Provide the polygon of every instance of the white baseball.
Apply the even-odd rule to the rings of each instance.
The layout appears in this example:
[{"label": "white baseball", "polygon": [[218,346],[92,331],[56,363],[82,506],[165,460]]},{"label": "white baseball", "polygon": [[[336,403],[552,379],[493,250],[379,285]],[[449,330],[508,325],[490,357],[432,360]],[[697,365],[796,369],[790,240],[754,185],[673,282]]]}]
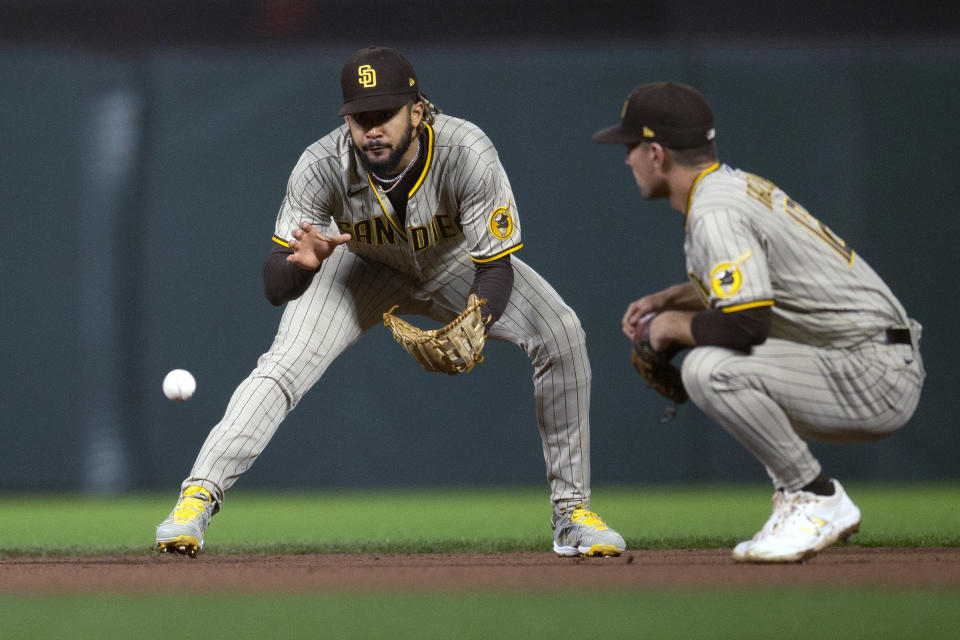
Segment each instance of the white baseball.
[{"label": "white baseball", "polygon": [[196,382],[194,377],[189,371],[182,369],[173,369],[164,378],[162,386],[164,394],[171,400],[178,401],[184,401],[189,399],[193,394],[196,389]]}]

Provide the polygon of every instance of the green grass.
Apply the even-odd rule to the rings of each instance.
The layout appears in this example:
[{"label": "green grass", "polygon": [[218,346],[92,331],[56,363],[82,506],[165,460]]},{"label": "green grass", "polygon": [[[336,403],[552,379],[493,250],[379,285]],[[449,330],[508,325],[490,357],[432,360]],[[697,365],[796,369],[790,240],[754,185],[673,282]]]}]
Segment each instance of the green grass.
[{"label": "green grass", "polygon": [[[866,587],[767,588],[609,589],[602,584],[563,584],[553,589],[462,592],[348,592],[221,594],[0,594],[0,638],[6,640],[62,638],[98,640],[320,638],[454,639],[621,638],[696,638],[725,639],[839,637],[849,640],[887,638],[955,638],[960,627],[960,588]],[[355,490],[266,493],[233,490],[208,531],[205,554],[229,553],[396,552],[549,550],[549,507],[546,488],[361,491]],[[150,493],[113,497],[20,493],[0,495],[0,557],[52,555],[150,554],[155,526],[170,510],[174,495]],[[770,513],[770,489],[762,486],[596,487],[592,506],[623,534],[631,548],[722,547],[753,534]],[[863,526],[854,543],[875,546],[960,545],[960,484],[871,485],[850,483],[847,488],[864,513]]]},{"label": "green grass", "polygon": [[190,597],[159,595],[144,597],[116,595],[96,597],[72,596],[0,598],[0,615],[4,640],[131,638],[140,640],[337,638],[434,639],[587,638],[601,640],[624,638],[689,639],[843,638],[849,640],[956,638],[960,622],[957,590],[908,590],[902,591],[821,589],[814,591],[790,589],[757,590],[645,591],[633,592],[593,590],[589,592],[569,588],[532,593],[509,592],[406,594],[393,593],[291,594]]},{"label": "green grass", "polygon": [[[344,490],[264,493],[233,490],[207,532],[205,553],[277,553],[518,551],[550,549],[548,493],[545,488],[512,489]],[[0,556],[150,554],[154,528],[173,506],[170,494],[137,494],[108,497],[33,493],[0,495]],[[632,549],[727,547],[755,533],[770,513],[770,489],[760,486],[596,487],[592,507],[623,535]],[[863,526],[853,541],[863,546],[960,546],[960,484],[881,485],[846,486],[863,512]]]}]

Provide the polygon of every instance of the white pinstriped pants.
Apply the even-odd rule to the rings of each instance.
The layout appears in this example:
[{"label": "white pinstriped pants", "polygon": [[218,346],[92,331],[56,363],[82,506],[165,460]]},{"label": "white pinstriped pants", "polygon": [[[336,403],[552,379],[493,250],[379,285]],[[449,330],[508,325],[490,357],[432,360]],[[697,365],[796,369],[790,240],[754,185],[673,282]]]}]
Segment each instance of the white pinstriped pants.
[{"label": "white pinstriped pants", "polygon": [[[404,314],[424,315],[445,324],[462,311],[475,273],[468,257],[447,272],[448,280],[417,285],[408,275],[340,248],[326,261],[305,294],[287,305],[271,349],[259,358],[258,365],[233,393],[222,420],[211,430],[183,487],[197,484],[209,490],[220,504],[227,491],[256,460],[276,431],[281,422],[342,352],[372,328],[382,325],[382,314],[397,303]],[[553,503],[565,506],[590,501],[589,409],[591,374],[580,320],[545,280],[524,263],[513,256],[514,287],[505,312],[491,329],[488,338],[509,341],[521,347],[532,360],[536,411]]]},{"label": "white pinstriped pants", "polygon": [[755,346],[750,354],[719,347],[696,347],[688,354],[681,367],[684,384],[693,402],[708,415],[717,421],[764,465],[776,488],[796,491],[810,482],[821,472],[820,464],[810,452],[805,440],[839,443],[867,442],[888,436],[908,421],[918,404],[924,373],[919,353],[910,345],[887,345],[879,338],[848,349],[820,348],[784,340],[771,338],[761,345]]}]

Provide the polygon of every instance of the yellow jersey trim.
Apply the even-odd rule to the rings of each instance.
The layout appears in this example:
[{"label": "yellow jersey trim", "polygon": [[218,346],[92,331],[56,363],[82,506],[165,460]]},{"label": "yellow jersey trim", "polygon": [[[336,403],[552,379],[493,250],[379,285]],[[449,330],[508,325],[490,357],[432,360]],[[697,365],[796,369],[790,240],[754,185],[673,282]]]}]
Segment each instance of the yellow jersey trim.
[{"label": "yellow jersey trim", "polygon": [[368,182],[383,211],[386,218],[390,224],[401,237],[405,240],[407,240],[407,236],[404,229],[401,229],[393,218],[388,212],[380,196],[377,188],[373,182],[369,173],[367,173]]},{"label": "yellow jersey trim", "polygon": [[[422,184],[430,168],[432,161],[434,142],[434,132],[430,124],[424,123],[428,133],[427,154],[424,168],[417,181],[408,193],[408,199],[414,195],[414,194]],[[387,212],[387,210],[368,171],[367,174],[367,179],[389,223],[400,235],[404,240],[408,240],[404,229],[400,228],[395,220]]]},{"label": "yellow jersey trim", "polygon": [[289,243],[281,239],[274,235],[272,238],[273,242],[274,242],[286,248],[289,248]]},{"label": "yellow jersey trim", "polygon": [[719,162],[716,162],[711,165],[699,173],[692,184],[687,200],[686,210],[684,213],[685,217],[688,217],[690,207],[694,193],[700,181],[706,176],[719,168]]},{"label": "yellow jersey trim", "polygon": [[518,250],[523,247],[523,242],[494,256],[489,258],[475,258],[471,256],[472,262],[481,263],[485,263],[494,261]]},{"label": "yellow jersey trim", "polygon": [[770,300],[763,300],[731,306],[720,308],[725,313],[731,313],[748,309],[761,307],[774,306],[774,301]]},{"label": "yellow jersey trim", "polygon": [[427,155],[424,168],[417,181],[408,194],[408,198],[412,197],[421,185],[423,182],[430,168],[432,159],[432,152],[434,144],[434,133],[432,128],[428,123],[424,123],[428,133]]}]

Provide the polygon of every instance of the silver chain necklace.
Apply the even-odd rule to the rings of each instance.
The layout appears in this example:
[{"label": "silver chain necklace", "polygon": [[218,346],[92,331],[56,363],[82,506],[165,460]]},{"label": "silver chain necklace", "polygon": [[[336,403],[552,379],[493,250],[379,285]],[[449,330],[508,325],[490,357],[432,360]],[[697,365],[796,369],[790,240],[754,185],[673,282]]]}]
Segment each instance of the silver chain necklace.
[{"label": "silver chain necklace", "polygon": [[391,185],[388,189],[383,189],[384,193],[388,193],[395,188],[410,169],[412,167],[416,164],[420,154],[421,146],[419,138],[418,139],[418,146],[414,157],[402,172],[396,176],[388,179],[382,178],[371,169],[370,172],[382,185]]}]

